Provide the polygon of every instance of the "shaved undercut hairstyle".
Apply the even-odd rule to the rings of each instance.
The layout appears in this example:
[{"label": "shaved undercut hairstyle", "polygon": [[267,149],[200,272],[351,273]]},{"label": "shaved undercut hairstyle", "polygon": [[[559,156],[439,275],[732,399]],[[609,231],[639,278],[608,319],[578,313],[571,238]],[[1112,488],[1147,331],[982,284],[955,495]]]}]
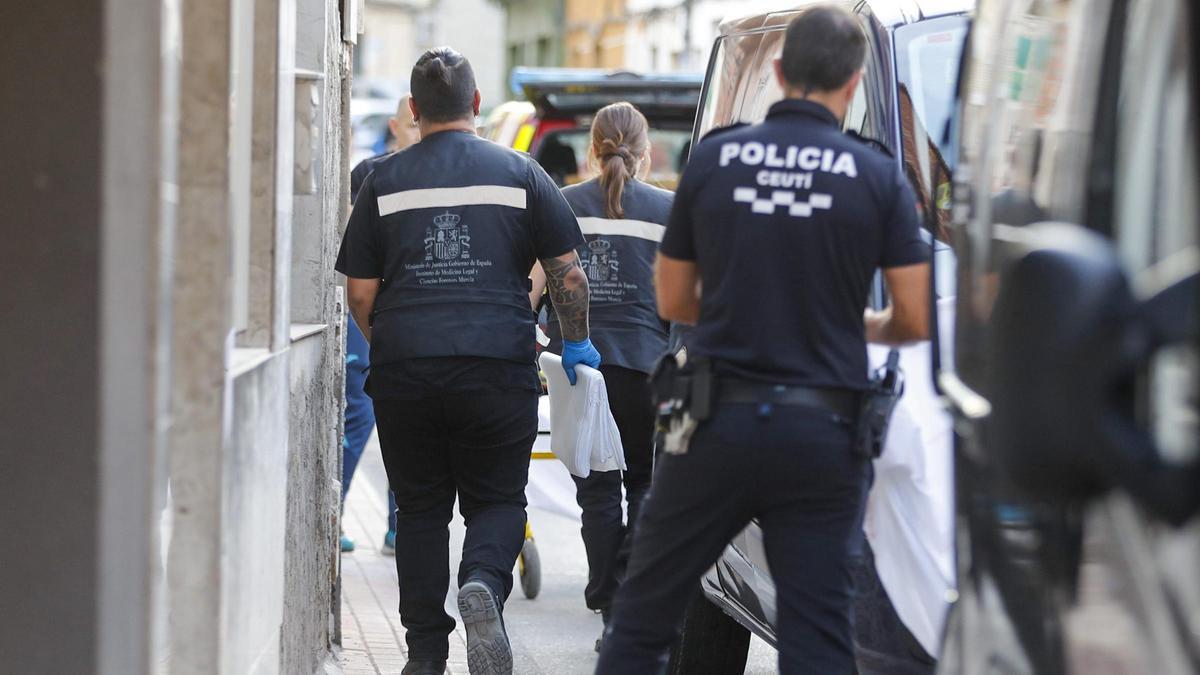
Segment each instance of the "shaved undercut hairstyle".
[{"label": "shaved undercut hairstyle", "polygon": [[411,93],[421,118],[431,122],[450,122],[474,116],[474,96],[476,89],[476,82],[472,67],[466,57],[449,47],[438,47],[427,51],[418,59],[411,73],[410,84]]},{"label": "shaved undercut hairstyle", "polygon": [[857,19],[848,11],[835,5],[820,5],[804,11],[788,24],[781,59],[781,68],[786,82],[805,93],[835,91],[848,82],[855,72],[864,66],[866,54],[866,37]]}]

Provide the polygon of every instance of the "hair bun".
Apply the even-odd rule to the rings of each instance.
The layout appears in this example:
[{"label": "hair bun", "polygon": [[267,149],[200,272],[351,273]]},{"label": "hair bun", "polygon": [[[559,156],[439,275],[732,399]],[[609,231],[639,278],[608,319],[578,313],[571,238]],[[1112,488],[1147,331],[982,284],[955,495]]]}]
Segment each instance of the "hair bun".
[{"label": "hair bun", "polygon": [[603,154],[602,158],[606,161],[611,158],[618,157],[628,164],[635,162],[636,158],[630,149],[627,145],[622,144],[617,146],[610,151]]},{"label": "hair bun", "polygon": [[427,69],[430,74],[437,76],[445,85],[450,85],[452,80],[450,68],[440,56],[435,56],[427,62]]}]

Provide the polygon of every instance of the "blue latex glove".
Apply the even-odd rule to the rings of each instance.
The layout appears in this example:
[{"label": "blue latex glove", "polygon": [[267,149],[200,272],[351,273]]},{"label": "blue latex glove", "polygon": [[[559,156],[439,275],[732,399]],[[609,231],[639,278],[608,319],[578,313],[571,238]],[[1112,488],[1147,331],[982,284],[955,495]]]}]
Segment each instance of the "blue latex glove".
[{"label": "blue latex glove", "polygon": [[561,361],[569,382],[573,387],[576,383],[575,365],[582,364],[594,368],[599,368],[601,361],[601,356],[587,337],[582,341],[574,342],[563,339],[563,347]]}]

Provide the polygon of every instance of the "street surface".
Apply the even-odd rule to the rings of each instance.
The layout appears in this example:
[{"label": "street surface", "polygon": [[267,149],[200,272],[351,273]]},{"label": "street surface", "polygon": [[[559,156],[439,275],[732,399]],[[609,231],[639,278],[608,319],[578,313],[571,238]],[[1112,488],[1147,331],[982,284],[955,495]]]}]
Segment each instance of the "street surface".
[{"label": "street surface", "polygon": [[[518,584],[505,608],[505,617],[514,653],[516,675],[591,675],[597,658],[593,648],[602,626],[600,617],[585,609],[582,596],[588,572],[578,522],[548,511],[530,508],[530,517],[542,562],[542,588],[537,600],[525,600]],[[404,632],[399,620],[395,560],[378,553],[386,528],[386,478],[379,452],[377,438],[373,436],[356,471],[347,500],[344,519],[345,532],[356,542],[357,550],[342,556],[343,597],[342,602],[343,649],[340,656],[345,675],[373,675],[399,673],[405,662]],[[746,674],[762,675],[776,672],[775,651],[755,637],[752,641]],[[453,675],[467,675],[464,635],[461,623],[452,637],[448,670]],[[457,516],[451,527],[452,564],[456,570],[463,534],[463,523]],[[448,612],[457,619],[453,588],[447,598]]]}]

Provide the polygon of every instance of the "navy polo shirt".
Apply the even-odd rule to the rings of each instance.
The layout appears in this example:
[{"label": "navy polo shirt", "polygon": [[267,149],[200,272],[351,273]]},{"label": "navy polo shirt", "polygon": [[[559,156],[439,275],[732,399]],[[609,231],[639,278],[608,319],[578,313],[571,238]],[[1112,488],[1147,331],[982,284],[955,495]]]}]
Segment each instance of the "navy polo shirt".
[{"label": "navy polo shirt", "polygon": [[[577,250],[589,281],[590,299],[589,323],[591,339],[602,357],[602,364],[650,373],[656,360],[667,348],[667,326],[658,318],[653,277],[654,258],[671,209],[674,194],[632,178],[625,183],[621,198],[623,218],[609,218],[606,211],[606,195],[597,178],[562,189],[563,194],[577,216],[586,241]],[[561,354],[561,326],[552,306],[548,314],[549,350]]]},{"label": "navy polo shirt", "polygon": [[374,169],[379,162],[394,154],[393,152],[382,153],[360,161],[352,170],[350,176],[350,186],[351,204],[356,202],[358,194],[367,177]]},{"label": "navy polo shirt", "polygon": [[383,280],[372,311],[371,373],[367,391],[374,397],[407,398],[471,391],[541,390],[534,363],[534,316],[528,302],[528,275],[534,261],[562,255],[583,243],[577,220],[552,179],[531,158],[466,132],[445,131],[427,137],[415,145],[374,161],[358,192],[335,267],[351,278]]},{"label": "navy polo shirt", "polygon": [[721,372],[751,379],[800,386],[858,389],[867,387],[867,361],[863,315],[875,269],[927,262],[930,247],[922,241],[914,196],[896,160],[845,134],[831,111],[813,102],[791,99],[773,105],[763,123],[715,132],[697,144],[681,180],[661,249],[663,256],[696,262],[703,288],[700,317],[689,343],[690,353],[714,358]]}]

